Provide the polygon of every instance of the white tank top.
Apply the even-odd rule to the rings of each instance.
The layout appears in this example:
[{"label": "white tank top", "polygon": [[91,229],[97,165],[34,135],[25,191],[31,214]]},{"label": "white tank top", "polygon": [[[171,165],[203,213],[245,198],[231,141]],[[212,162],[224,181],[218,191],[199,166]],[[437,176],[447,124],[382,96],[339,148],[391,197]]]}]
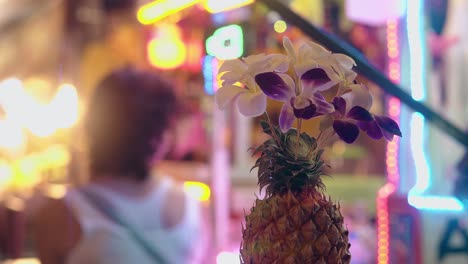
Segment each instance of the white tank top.
[{"label": "white tank top", "polygon": [[[196,241],[200,235],[200,213],[198,201],[186,194],[185,203],[185,213],[183,219],[176,225],[167,229],[162,226],[160,214],[164,204],[171,201],[165,201],[167,192],[172,188],[173,182],[167,178],[163,178],[153,191],[142,198],[133,198],[125,197],[107,188],[92,184],[85,187],[88,191],[96,192],[130,225],[148,242],[153,245],[155,250],[167,261],[163,264],[172,264],[197,263],[196,256]],[[107,217],[95,207],[78,190],[72,189],[66,194],[65,201],[74,214],[80,225],[82,233],[81,239],[69,255],[67,264],[127,264],[135,263],[142,264],[156,263],[128,233],[125,229]]]}]

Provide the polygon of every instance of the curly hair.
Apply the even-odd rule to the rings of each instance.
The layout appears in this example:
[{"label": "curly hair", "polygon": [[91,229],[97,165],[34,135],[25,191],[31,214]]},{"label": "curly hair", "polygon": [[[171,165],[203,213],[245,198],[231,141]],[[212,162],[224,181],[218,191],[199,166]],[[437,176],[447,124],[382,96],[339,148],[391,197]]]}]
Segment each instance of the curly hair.
[{"label": "curly hair", "polygon": [[172,86],[153,73],[144,72],[128,67],[113,72],[101,81],[90,101],[85,121],[85,129],[89,147],[89,153],[90,169],[93,174],[107,174],[128,177],[138,180],[145,180],[149,175],[149,162],[162,143],[164,133],[170,128],[176,116],[178,106],[176,95]]}]

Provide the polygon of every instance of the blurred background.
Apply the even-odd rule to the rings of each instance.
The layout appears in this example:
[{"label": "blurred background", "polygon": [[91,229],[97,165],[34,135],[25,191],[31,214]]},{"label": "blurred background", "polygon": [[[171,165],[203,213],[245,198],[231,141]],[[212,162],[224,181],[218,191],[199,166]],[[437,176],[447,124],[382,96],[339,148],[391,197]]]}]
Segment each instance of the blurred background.
[{"label": "blurred background", "polygon": [[[31,242],[30,217],[46,197],[62,198],[69,187],[87,182],[85,147],[81,120],[93,88],[108,72],[128,64],[162,74],[169,78],[183,101],[182,115],[177,123],[176,143],[159,169],[183,184],[186,191],[195,193],[206,207],[213,224],[212,253],[217,263],[238,263],[238,254],[244,210],[249,210],[258,192],[255,171],[249,172],[255,161],[247,150],[265,140],[256,119],[242,117],[235,109],[220,111],[215,107],[213,95],[218,87],[217,70],[222,61],[264,52],[282,52],[282,38],[287,35],[293,42],[312,38],[293,19],[282,17],[282,10],[264,3],[279,2],[316,28],[341,39],[364,54],[367,62],[411,96],[409,101],[423,103],[434,115],[452,125],[447,127],[430,123],[434,118],[398,97],[389,95],[388,88],[377,85],[375,80],[362,73],[357,78],[369,87],[374,97],[373,113],[389,115],[400,123],[404,137],[389,143],[360,136],[355,144],[349,145],[337,140],[327,148],[326,157],[334,173],[325,179],[328,194],[341,204],[351,236],[352,263],[468,263],[468,216],[467,212],[468,184],[466,151],[468,137],[464,131],[468,131],[468,27],[468,0],[286,0],[280,1],[228,0],[145,0],[0,0],[0,259],[6,263],[37,263],[35,250]],[[318,132],[318,121],[305,122],[305,130],[312,134]],[[277,120],[281,105],[271,102],[268,111]]]}]

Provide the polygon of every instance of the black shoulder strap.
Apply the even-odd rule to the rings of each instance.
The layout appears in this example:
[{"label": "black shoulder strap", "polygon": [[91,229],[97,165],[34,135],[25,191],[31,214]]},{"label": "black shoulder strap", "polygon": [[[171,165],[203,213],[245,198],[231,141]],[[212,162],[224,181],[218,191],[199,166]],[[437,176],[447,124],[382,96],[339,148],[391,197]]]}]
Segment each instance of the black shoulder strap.
[{"label": "black shoulder strap", "polygon": [[157,263],[169,263],[165,261],[163,256],[162,256],[152,247],[150,245],[140,234],[121,218],[119,217],[117,212],[111,206],[107,206],[105,202],[95,193],[91,191],[82,189],[80,191],[90,204],[94,206],[97,210],[105,215],[109,219],[122,227],[127,230],[130,235],[139,246]]}]

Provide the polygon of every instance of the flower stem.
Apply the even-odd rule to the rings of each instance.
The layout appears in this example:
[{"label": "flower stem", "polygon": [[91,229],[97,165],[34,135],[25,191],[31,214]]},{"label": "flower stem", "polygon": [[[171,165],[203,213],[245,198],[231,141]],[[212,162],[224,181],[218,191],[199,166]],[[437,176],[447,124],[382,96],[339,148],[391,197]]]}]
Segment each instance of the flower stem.
[{"label": "flower stem", "polygon": [[270,118],[269,117],[268,113],[265,110],[264,115],[265,113],[265,117],[269,125],[270,129],[272,132],[272,136],[273,138],[276,142],[278,146],[281,144],[281,143],[277,134],[276,133],[275,129],[274,129]]},{"label": "flower stem", "polygon": [[302,118],[298,118],[298,123],[297,136],[297,140],[295,150],[295,157],[297,160],[298,152],[300,150],[298,150],[300,143],[300,136],[302,124]]}]

